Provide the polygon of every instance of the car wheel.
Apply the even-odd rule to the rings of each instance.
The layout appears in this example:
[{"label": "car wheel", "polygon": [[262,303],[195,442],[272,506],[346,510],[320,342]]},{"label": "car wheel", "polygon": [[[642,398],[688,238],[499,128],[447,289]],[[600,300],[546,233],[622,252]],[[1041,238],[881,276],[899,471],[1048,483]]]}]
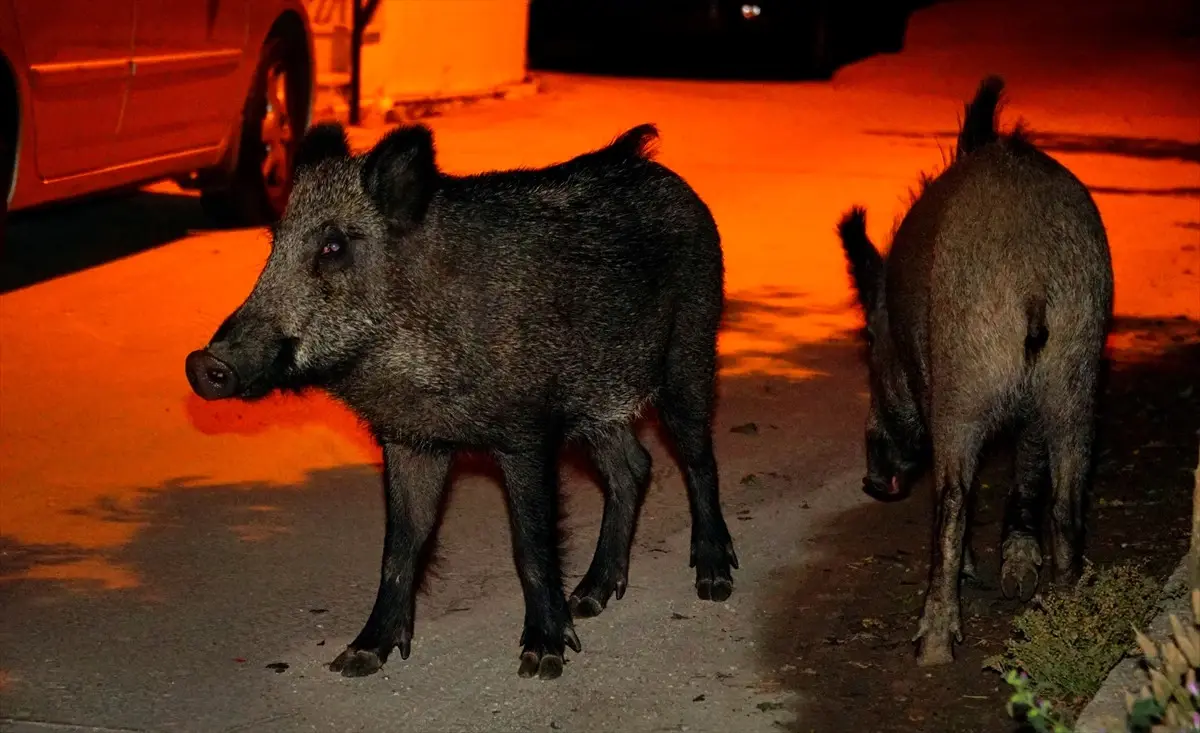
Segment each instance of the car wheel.
[{"label": "car wheel", "polygon": [[237,162],[232,178],[227,185],[202,191],[201,202],[206,213],[220,224],[235,226],[254,226],[275,222],[282,216],[291,189],[294,155],[305,126],[309,91],[306,52],[285,38],[277,37],[268,40],[263,49],[245,105]]}]

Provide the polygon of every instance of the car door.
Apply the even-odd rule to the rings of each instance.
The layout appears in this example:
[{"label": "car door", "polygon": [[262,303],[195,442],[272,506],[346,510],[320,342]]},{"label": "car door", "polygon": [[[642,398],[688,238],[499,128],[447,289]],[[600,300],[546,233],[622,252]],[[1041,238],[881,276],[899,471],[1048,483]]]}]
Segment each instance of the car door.
[{"label": "car door", "polygon": [[25,141],[33,144],[38,169],[42,179],[61,179],[124,163],[114,145],[120,125],[129,82],[132,52],[134,0],[14,0],[13,7],[28,69],[34,130],[25,132]]},{"label": "car door", "polygon": [[[250,75],[242,73],[248,34],[248,0],[136,0],[132,71],[126,117],[122,130],[123,146],[144,158],[172,155],[216,145],[228,134],[247,93],[241,82]],[[255,54],[250,54],[250,63],[254,63]]]}]

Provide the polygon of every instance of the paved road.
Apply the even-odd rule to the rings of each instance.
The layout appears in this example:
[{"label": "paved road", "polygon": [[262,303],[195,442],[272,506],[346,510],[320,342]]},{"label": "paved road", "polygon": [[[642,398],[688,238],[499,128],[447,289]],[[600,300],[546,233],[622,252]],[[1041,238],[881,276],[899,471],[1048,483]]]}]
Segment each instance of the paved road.
[{"label": "paved road", "polygon": [[[663,133],[661,157],[694,183],[718,217],[726,246],[730,303],[716,432],[725,507],[743,564],[732,599],[719,605],[695,601],[687,561],[688,527],[680,474],[648,426],[656,477],[642,515],[627,596],[578,628],[584,648],[555,683],[516,678],[522,609],[500,493],[486,463],[465,465],[457,478],[440,537],[440,562],[419,605],[413,656],[368,679],[344,680],[322,668],[359,629],[373,598],[383,528],[376,451],[348,413],[323,398],[272,400],[260,405],[204,404],[189,395],[181,361],[248,292],[267,251],[260,231],[206,232],[195,200],[161,184],[127,199],[59,210],[16,224],[0,308],[0,729],[217,731],[766,730],[804,711],[804,701],[779,685],[771,643],[779,598],[800,597],[792,579],[822,555],[821,538],[839,513],[867,502],[858,491],[865,374],[846,331],[858,323],[832,226],[851,202],[869,206],[871,235],[883,241],[918,171],[938,165],[964,100],[987,71],[1005,73],[1012,97],[1004,119],[1027,118],[1046,144],[1094,188],[1113,241],[1119,314],[1200,318],[1200,105],[1196,42],[1156,32],[1165,16],[1178,28],[1185,3],[1163,0],[1141,14],[1073,2],[1052,13],[1032,2],[985,1],[935,5],[914,17],[906,51],[844,68],[832,84],[657,82],[548,76],[544,95],[433,119],[443,167],[459,172],[547,163],[601,144],[633,124],[655,120]],[[570,583],[586,568],[599,524],[600,492],[579,469],[564,468]],[[357,130],[355,144],[368,145],[379,130]],[[62,258],[32,256],[36,248],[61,248]],[[1128,350],[1137,340],[1126,332],[1113,345]],[[50,278],[52,261],[76,271]]]}]

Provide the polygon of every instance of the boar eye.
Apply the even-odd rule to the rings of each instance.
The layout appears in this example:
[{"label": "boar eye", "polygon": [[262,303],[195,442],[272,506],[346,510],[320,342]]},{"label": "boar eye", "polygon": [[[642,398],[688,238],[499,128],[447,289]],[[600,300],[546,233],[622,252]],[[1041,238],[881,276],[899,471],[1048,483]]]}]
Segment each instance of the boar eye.
[{"label": "boar eye", "polygon": [[319,272],[327,272],[341,269],[348,264],[351,247],[349,240],[343,231],[332,229],[325,233],[321,241],[321,248],[316,258],[315,264]]},{"label": "boar eye", "polygon": [[322,257],[332,257],[337,256],[343,253],[345,248],[345,241],[338,237],[330,237],[325,242],[320,253]]}]

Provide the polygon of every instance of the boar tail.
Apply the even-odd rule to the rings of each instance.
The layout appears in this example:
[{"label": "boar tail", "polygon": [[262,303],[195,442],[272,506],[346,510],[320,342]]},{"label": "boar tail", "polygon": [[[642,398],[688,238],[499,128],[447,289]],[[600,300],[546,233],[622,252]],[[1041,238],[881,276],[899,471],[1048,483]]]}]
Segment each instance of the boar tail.
[{"label": "boar tail", "polygon": [[852,206],[843,216],[838,224],[837,231],[847,250],[852,252],[861,253],[867,250],[876,251],[866,232],[866,212],[863,206]]},{"label": "boar tail", "polygon": [[874,310],[880,303],[883,263],[881,255],[869,237],[866,230],[866,210],[860,206],[854,206],[844,214],[838,224],[837,229],[849,266],[850,273],[861,304],[868,313]]},{"label": "boar tail", "polygon": [[1001,77],[992,75],[986,78],[981,82],[974,98],[965,108],[965,114],[957,142],[957,156],[967,155],[999,139],[996,119],[998,109],[1001,103],[1004,82]]},{"label": "boar tail", "polygon": [[1046,297],[1038,295],[1029,299],[1026,304],[1026,333],[1024,345],[1025,353],[1025,359],[1027,366],[1033,363],[1047,342],[1049,334],[1046,319]]},{"label": "boar tail", "polygon": [[647,160],[653,158],[659,134],[655,124],[646,123],[632,128],[616,138],[607,148],[608,153],[622,159],[629,159],[634,158]]}]

